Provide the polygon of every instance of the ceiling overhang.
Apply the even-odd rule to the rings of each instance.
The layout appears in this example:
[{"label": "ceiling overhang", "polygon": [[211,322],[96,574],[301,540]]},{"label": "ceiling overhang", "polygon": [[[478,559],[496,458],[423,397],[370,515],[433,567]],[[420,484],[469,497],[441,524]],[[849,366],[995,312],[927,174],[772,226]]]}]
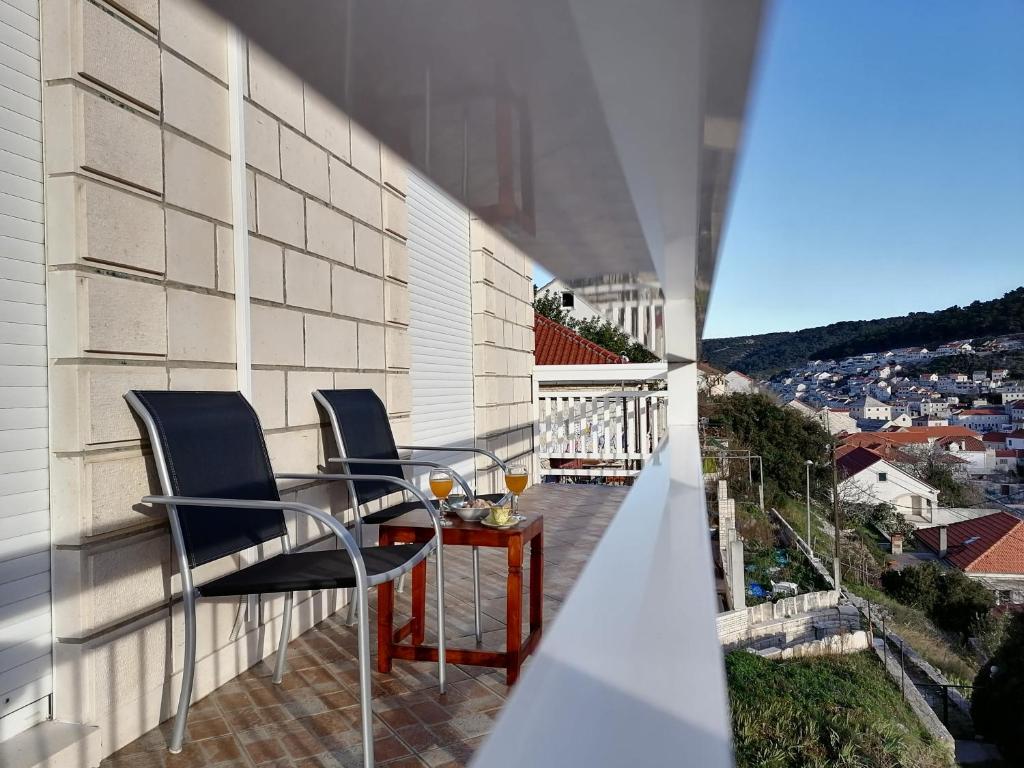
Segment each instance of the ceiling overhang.
[{"label": "ceiling overhang", "polygon": [[549,271],[567,280],[610,274],[656,272],[667,295],[696,301],[699,333],[725,215],[764,10],[759,0],[549,0],[368,0],[203,0],[452,195],[485,218]]}]

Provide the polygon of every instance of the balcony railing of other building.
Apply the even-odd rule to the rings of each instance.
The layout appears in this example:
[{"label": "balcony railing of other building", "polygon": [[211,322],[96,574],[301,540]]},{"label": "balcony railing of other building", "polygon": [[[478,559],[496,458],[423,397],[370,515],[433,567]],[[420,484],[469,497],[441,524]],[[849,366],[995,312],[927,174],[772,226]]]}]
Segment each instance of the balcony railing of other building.
[{"label": "balcony railing of other building", "polygon": [[620,365],[542,366],[535,369],[535,390],[538,474],[548,476],[603,477],[635,477],[650,459],[666,432],[668,393],[664,386],[666,367],[664,363]]}]

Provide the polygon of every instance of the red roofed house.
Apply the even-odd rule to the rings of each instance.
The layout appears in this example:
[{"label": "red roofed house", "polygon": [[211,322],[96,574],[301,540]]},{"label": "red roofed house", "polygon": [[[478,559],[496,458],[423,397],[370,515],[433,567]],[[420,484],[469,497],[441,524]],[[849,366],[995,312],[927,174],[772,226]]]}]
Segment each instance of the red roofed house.
[{"label": "red roofed house", "polygon": [[999,432],[991,432],[984,435],[982,439],[985,445],[990,448],[999,449],[1007,448],[1006,443],[1007,434]]},{"label": "red roofed house", "polygon": [[1006,512],[999,511],[989,515],[941,526],[919,529],[915,535],[922,544],[938,554],[945,562],[984,584],[995,592],[1000,603],[1024,603],[1024,521]]},{"label": "red roofed house", "polygon": [[1006,435],[1006,447],[1009,449],[1024,449],[1024,429],[1018,429]]},{"label": "red roofed house", "polygon": [[627,360],[586,339],[581,335],[558,323],[542,315],[535,314],[534,332],[535,336],[535,364],[540,365],[579,365],[602,364],[622,364]]},{"label": "red roofed house", "polygon": [[920,518],[926,521],[932,521],[932,510],[938,506],[938,490],[909,474],[871,449],[858,446],[838,456],[836,461],[840,481],[838,487],[840,498],[846,502],[870,504],[885,503],[891,504],[904,516]]}]

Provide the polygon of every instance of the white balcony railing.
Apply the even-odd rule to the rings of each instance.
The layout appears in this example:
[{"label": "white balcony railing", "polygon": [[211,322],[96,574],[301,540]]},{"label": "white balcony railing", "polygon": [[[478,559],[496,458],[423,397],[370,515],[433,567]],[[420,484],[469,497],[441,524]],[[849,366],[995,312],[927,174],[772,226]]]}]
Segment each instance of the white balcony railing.
[{"label": "white balcony railing", "polygon": [[551,475],[636,475],[652,455],[665,431],[667,408],[667,391],[540,391],[538,396],[539,448],[541,461],[578,460],[598,463],[593,465],[541,468],[543,473]]},{"label": "white balcony railing", "polygon": [[649,365],[580,366],[548,366],[535,368],[537,417],[537,448],[540,474],[556,476],[635,476],[651,458],[666,431],[668,395],[659,382],[665,375],[665,363]]}]

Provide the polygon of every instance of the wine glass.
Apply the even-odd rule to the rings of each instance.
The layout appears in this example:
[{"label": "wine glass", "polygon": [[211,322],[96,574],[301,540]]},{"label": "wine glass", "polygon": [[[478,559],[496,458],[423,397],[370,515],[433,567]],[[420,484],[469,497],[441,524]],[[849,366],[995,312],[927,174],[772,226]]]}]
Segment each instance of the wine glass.
[{"label": "wine glass", "polygon": [[451,521],[446,519],[447,513],[447,507],[446,500],[453,488],[453,479],[449,473],[440,469],[434,469],[430,472],[429,479],[430,488],[435,497],[439,500],[439,507],[442,517],[440,522],[442,526],[448,526],[452,525]]},{"label": "wine glass", "polygon": [[520,520],[525,519],[518,514],[518,495],[522,493],[525,489],[528,481],[528,472],[525,465],[509,465],[504,474],[505,483],[507,490],[513,494],[513,515],[516,519]]}]

